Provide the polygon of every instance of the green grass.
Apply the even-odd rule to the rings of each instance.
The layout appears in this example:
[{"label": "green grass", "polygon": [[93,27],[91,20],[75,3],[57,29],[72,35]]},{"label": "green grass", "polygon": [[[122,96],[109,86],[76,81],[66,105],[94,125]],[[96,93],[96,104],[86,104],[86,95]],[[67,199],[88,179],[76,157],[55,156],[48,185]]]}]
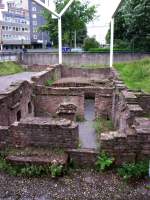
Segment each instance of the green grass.
[{"label": "green grass", "polygon": [[100,64],[84,64],[79,67],[83,68],[87,68],[91,69],[104,68],[109,67],[109,66],[102,64],[104,65]]},{"label": "green grass", "polygon": [[132,62],[124,63],[115,64],[115,68],[119,71],[121,79],[123,80],[129,89],[137,90],[141,90],[145,92],[150,93],[150,58],[146,58],[141,60]]},{"label": "green grass", "polygon": [[109,131],[113,131],[114,129],[114,128],[113,124],[111,120],[109,120],[102,118],[97,118],[94,123],[93,127],[94,127],[97,134],[101,134],[101,133]]},{"label": "green grass", "polygon": [[25,71],[24,70],[21,65],[18,64],[14,62],[9,61],[7,62],[0,62],[0,76],[13,74],[17,73]]},{"label": "green grass", "polygon": [[105,68],[109,67],[109,65],[99,64],[87,64],[75,65],[77,64],[73,65],[74,64],[69,65],[65,63],[63,63],[64,66],[70,68],[80,68],[78,67],[83,68],[92,69]]}]

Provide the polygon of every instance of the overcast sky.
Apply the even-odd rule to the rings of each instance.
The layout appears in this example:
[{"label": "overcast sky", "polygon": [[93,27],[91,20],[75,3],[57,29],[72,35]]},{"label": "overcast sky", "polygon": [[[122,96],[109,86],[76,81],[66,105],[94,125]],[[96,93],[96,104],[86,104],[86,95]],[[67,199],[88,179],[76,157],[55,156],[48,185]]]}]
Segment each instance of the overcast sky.
[{"label": "overcast sky", "polygon": [[105,36],[108,30],[110,20],[112,15],[116,9],[120,1],[121,0],[90,0],[91,4],[99,5],[97,7],[97,13],[99,16],[99,18],[92,23],[91,22],[88,26],[88,35],[91,36],[96,36],[97,40],[101,43],[105,43]]}]

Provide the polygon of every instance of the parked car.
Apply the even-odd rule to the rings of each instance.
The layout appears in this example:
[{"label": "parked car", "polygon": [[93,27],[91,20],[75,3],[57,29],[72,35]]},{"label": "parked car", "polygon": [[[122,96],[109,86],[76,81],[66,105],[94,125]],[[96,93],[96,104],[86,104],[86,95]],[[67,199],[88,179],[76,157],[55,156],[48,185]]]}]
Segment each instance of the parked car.
[{"label": "parked car", "polygon": [[69,47],[62,47],[62,52],[65,53],[70,53],[71,52],[71,48]]},{"label": "parked car", "polygon": [[78,47],[79,48],[73,48],[72,47],[71,52],[76,52],[80,53],[83,52],[83,49]]}]

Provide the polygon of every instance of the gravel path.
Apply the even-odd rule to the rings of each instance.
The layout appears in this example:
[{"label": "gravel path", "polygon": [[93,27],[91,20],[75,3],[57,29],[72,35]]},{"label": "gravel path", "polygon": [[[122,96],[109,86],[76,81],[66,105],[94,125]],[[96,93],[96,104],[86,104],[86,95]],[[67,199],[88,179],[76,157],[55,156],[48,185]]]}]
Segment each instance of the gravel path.
[{"label": "gravel path", "polygon": [[79,123],[79,136],[81,144],[81,147],[84,148],[89,148],[96,149],[97,146],[96,141],[96,135],[95,130],[93,126],[93,121],[95,117],[95,112],[94,107],[95,103],[94,100],[90,99],[86,99],[85,102],[85,113],[84,113],[86,121]]},{"label": "gravel path", "polygon": [[45,72],[21,72],[23,73],[19,73],[12,75],[4,76],[0,76],[0,92],[4,92],[11,84],[16,82],[19,81],[24,80],[31,81],[31,77],[34,76],[39,75]]},{"label": "gravel path", "polygon": [[118,179],[118,177],[111,172],[107,172],[107,174],[101,174],[91,171],[78,171],[70,173],[70,176],[66,176],[58,179],[44,178],[33,178],[31,179],[18,177],[14,177],[4,174],[0,173],[0,200],[150,200],[150,190],[145,188],[150,184],[150,180],[140,181],[137,183],[131,184],[127,184],[122,181]]}]

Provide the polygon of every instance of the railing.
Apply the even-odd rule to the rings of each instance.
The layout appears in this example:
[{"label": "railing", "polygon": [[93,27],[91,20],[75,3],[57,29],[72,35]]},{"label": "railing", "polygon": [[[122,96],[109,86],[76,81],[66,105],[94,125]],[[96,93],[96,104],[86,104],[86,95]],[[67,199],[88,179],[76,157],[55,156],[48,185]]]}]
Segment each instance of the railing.
[{"label": "railing", "polygon": [[7,61],[19,61],[22,57],[22,53],[18,51],[13,51],[15,52],[11,51],[13,52],[7,51],[3,51],[1,52],[0,53],[0,62]]}]

